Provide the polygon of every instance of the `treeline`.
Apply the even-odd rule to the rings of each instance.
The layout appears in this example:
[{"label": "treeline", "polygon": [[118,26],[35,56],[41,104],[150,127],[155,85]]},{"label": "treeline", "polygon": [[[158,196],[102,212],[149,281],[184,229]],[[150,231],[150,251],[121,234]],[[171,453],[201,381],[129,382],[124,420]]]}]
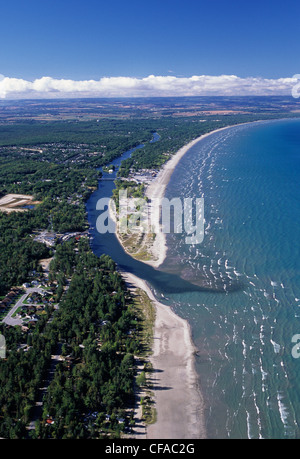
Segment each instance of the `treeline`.
[{"label": "treeline", "polygon": [[[133,416],[125,410],[132,401],[135,372],[134,354],[138,353],[140,345],[136,335],[137,321],[131,306],[132,302],[121,277],[116,271],[114,262],[107,256],[97,257],[90,251],[88,241],[84,238],[77,244],[71,241],[59,247],[54,262],[51,266],[52,279],[60,279],[67,274],[72,276],[69,285],[60,302],[59,309],[53,313],[51,322],[48,314],[26,333],[17,328],[8,328],[2,325],[0,331],[5,335],[7,344],[7,360],[0,361],[0,436],[6,438],[23,438],[27,436],[26,426],[32,418],[36,398],[48,375],[51,353],[60,352],[62,360],[58,364],[45,396],[42,413],[36,428],[29,434],[35,438],[97,438],[107,435],[117,436],[130,425]],[[23,343],[30,346],[28,353],[17,349],[16,343]],[[49,418],[53,423],[48,424]]]},{"label": "treeline", "polygon": [[[107,435],[116,436],[132,423],[127,409],[133,396],[134,370],[134,356],[141,347],[135,333],[137,323],[128,294],[112,260],[107,257],[98,258],[90,252],[88,241],[81,240],[77,247],[72,241],[57,247],[49,278],[57,284],[55,299],[60,302],[58,312],[49,307],[35,325],[31,324],[26,331],[1,325],[0,332],[4,334],[7,342],[7,360],[0,360],[0,436],[7,438],[26,438],[29,434],[26,428],[32,417],[40,386],[50,382],[39,423],[31,435],[36,438],[97,438]],[[164,162],[183,145],[202,134],[226,125],[281,116],[260,114],[256,115],[205,116],[205,123],[197,117],[121,120],[102,120],[98,122],[34,122],[0,126],[0,145],[5,146],[0,151],[0,197],[9,192],[31,194],[42,203],[33,210],[22,213],[0,214],[0,296],[12,286],[23,284],[32,270],[39,270],[39,260],[53,254],[45,246],[33,240],[34,231],[49,229],[59,232],[80,231],[86,228],[85,201],[97,184],[98,174],[95,168],[109,164],[124,151],[144,142],[145,148],[135,151],[130,159],[123,163],[119,174],[126,177],[132,169],[159,169]],[[48,382],[51,354],[60,352],[64,359],[57,365],[53,380]],[[143,196],[143,186],[120,182],[118,186],[128,187],[132,196]],[[12,146],[41,146],[43,151],[21,150]],[[149,143],[155,130],[160,136],[160,142]]]},{"label": "treeline", "polygon": [[122,161],[118,174],[119,177],[128,177],[131,170],[135,171],[143,169],[160,169],[163,164],[176,152],[182,147],[192,140],[202,135],[212,131],[226,126],[266,119],[277,119],[285,116],[288,117],[293,115],[272,114],[260,113],[258,114],[249,114],[217,115],[203,115],[200,120],[200,116],[173,118],[175,117],[162,118],[158,121],[153,120],[149,120],[149,126],[160,135],[160,140],[154,143],[146,143],[143,149],[139,149],[133,152],[130,158]]},{"label": "treeline", "polygon": [[42,269],[39,264],[39,260],[50,257],[53,251],[41,243],[34,241],[34,234],[43,229],[53,230],[58,233],[62,233],[70,231],[77,231],[82,232],[88,228],[84,203],[82,202],[76,206],[68,204],[66,201],[60,202],[53,201],[48,198],[35,209],[24,212],[0,213],[0,249],[1,253],[0,262],[0,295],[4,295],[13,286],[20,285],[27,280],[30,272],[34,270],[38,271]]},{"label": "treeline", "polygon": [[1,193],[32,194],[38,200],[44,199],[45,197],[65,199],[76,194],[85,195],[89,195],[89,188],[96,188],[99,177],[99,173],[93,169],[86,167],[58,165],[50,163],[41,163],[37,161],[11,158],[10,160],[2,161],[1,164],[0,175]]},{"label": "treeline", "polygon": [[26,281],[31,271],[40,269],[39,260],[50,255],[49,249],[42,244],[34,241],[31,235],[33,228],[33,221],[31,217],[34,213],[14,213],[6,214],[0,212],[0,251],[1,255],[0,260],[0,295],[4,295],[13,285],[20,285]]},{"label": "treeline", "polygon": [[[96,168],[108,164],[125,151],[148,139],[152,139],[152,134],[145,122],[103,120],[99,123],[93,122],[77,122],[26,123],[0,126],[0,144],[5,145],[23,146],[30,145],[29,149],[14,148],[0,149],[0,197],[8,193],[32,195],[42,204],[36,204],[34,211],[8,214],[0,212],[0,295],[4,295],[12,286],[26,281],[30,270],[38,268],[38,259],[50,254],[45,247],[33,241],[30,235],[35,231],[46,229],[62,233],[72,231],[84,231],[87,227],[85,203],[92,191],[96,189],[100,175]],[[35,152],[33,147],[52,141],[56,145]],[[103,153],[90,156],[90,152],[99,148]],[[75,155],[80,163],[71,163]],[[74,146],[69,142],[78,142]],[[59,147],[57,142],[63,142]]]},{"label": "treeline", "polygon": [[[0,194],[13,193],[30,194],[43,203],[36,206],[34,211],[27,212],[22,215],[14,213],[12,215],[0,214],[0,246],[2,255],[0,263],[0,295],[8,290],[13,284],[24,281],[29,271],[36,266],[38,257],[46,251],[28,237],[33,231],[41,229],[52,229],[57,232],[82,231],[87,228],[85,202],[92,191],[96,188],[100,174],[95,169],[95,165],[109,165],[111,161],[129,148],[145,141],[144,147],[133,152],[131,158],[123,161],[118,173],[119,177],[128,177],[130,170],[149,169],[158,169],[181,147],[193,139],[212,130],[232,124],[279,117],[280,114],[246,114],[219,116],[206,116],[204,121],[198,117],[166,117],[158,119],[114,120],[102,120],[98,122],[76,122],[28,123],[0,126],[2,144],[37,145],[42,142],[58,140],[63,142],[80,141],[78,153],[82,149],[82,164],[61,163],[62,154],[57,146],[54,152],[47,150],[35,153],[31,151],[14,149],[10,151],[0,150]],[[133,184],[122,183],[116,186],[129,187],[133,196],[143,196],[143,189]],[[103,150],[103,155],[89,156],[89,145],[92,152],[95,146]],[[154,132],[159,132],[160,141],[150,143]],[[10,229],[13,234],[9,235]]]},{"label": "treeline", "polygon": [[152,137],[152,129],[148,125],[147,120],[104,120],[97,122],[39,122],[17,123],[10,125],[0,125],[0,158],[1,162],[0,177],[0,194],[11,193],[33,194],[37,199],[41,200],[47,197],[64,199],[76,193],[80,194],[84,201],[88,196],[91,188],[96,187],[99,174],[95,169],[109,164],[123,153],[142,143],[150,141]]},{"label": "treeline", "polygon": [[28,434],[26,427],[30,421],[39,390],[47,373],[51,358],[51,354],[55,346],[55,341],[51,341],[51,336],[46,333],[48,327],[47,323],[51,315],[51,311],[49,308],[46,313],[36,324],[34,328],[31,326],[28,333],[22,332],[20,327],[8,327],[2,324],[0,326],[0,333],[5,336],[6,344],[6,359],[0,359],[0,437],[12,439],[21,438],[27,438]]},{"label": "treeline", "polygon": [[[103,256],[99,259],[87,250],[86,240],[79,243],[79,251],[74,258],[72,249],[73,243],[62,245],[51,267],[52,274],[59,275],[61,270],[69,272],[73,263],[74,274],[67,293],[60,303],[60,309],[51,325],[63,347],[62,351],[67,360],[58,366],[53,380],[48,390],[44,405],[44,418],[41,425],[49,415],[56,422],[49,428],[41,429],[42,436],[51,434],[51,438],[93,438],[110,431],[121,430],[131,421],[126,415],[125,410],[133,396],[134,368],[134,354],[138,352],[139,344],[133,333],[136,327],[135,317],[129,306],[130,304],[123,281],[116,271],[114,262],[108,257]],[[110,423],[106,420],[112,416],[115,421],[122,418],[123,422]]]},{"label": "treeline", "polygon": [[56,143],[64,143],[87,144],[100,147],[104,145],[108,149],[113,149],[127,140],[129,146],[140,143],[144,140],[151,139],[151,130],[146,119],[124,120],[102,119],[98,121],[71,121],[37,122],[26,122],[3,125],[0,125],[0,145],[5,146],[11,145],[23,146],[27,146]]},{"label": "treeline", "polygon": [[119,194],[121,190],[126,190],[128,199],[129,198],[144,198],[145,185],[143,184],[137,184],[137,183],[133,181],[123,180],[116,180],[115,183],[115,189],[113,189],[113,194],[112,198],[113,198],[116,206],[116,210],[119,211]]}]

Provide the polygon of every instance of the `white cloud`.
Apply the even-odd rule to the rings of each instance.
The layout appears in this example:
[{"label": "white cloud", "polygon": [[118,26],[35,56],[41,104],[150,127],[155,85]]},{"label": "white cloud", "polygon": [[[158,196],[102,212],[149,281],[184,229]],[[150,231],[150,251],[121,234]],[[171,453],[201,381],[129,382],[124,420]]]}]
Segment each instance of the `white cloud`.
[{"label": "white cloud", "polygon": [[0,75],[0,98],[5,99],[38,98],[96,97],[110,97],[183,96],[222,95],[290,95],[293,87],[299,82],[296,77],[273,79],[257,78],[253,77],[243,78],[233,75],[226,75],[214,76],[204,75],[187,77],[163,76],[150,75],[144,78],[120,77],[105,77],[98,80],[85,80],[79,81],[67,79],[55,79],[47,76],[31,81],[7,77]]}]

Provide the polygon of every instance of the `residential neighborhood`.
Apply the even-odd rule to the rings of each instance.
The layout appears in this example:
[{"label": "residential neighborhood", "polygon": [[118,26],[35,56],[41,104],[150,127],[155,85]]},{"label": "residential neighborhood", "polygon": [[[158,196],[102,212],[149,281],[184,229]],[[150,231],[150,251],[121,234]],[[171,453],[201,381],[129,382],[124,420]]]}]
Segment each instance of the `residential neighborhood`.
[{"label": "residential neighborhood", "polygon": [[8,324],[6,325],[14,326],[18,325],[24,327],[24,326],[33,325],[45,311],[46,308],[53,307],[55,302],[54,295],[55,295],[56,285],[50,287],[47,282],[43,281],[41,283],[34,281],[31,283],[26,283],[20,288],[13,288],[0,303],[0,317],[2,318],[2,322]]}]

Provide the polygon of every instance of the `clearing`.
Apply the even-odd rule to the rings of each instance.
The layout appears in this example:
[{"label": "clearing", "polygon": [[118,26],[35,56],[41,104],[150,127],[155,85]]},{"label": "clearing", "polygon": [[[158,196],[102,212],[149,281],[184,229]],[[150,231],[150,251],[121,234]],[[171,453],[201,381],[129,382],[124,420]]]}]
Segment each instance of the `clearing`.
[{"label": "clearing", "polygon": [[38,204],[38,202],[34,201],[34,197],[29,195],[15,194],[7,194],[0,199],[0,211],[7,212],[22,212],[30,208],[33,208],[35,204]]}]

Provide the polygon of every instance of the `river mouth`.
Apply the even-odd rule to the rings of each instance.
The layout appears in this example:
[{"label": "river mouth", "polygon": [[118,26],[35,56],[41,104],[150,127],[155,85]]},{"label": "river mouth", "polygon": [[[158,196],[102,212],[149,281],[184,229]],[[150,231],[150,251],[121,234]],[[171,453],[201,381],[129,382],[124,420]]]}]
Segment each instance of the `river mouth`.
[{"label": "river mouth", "polygon": [[168,256],[161,266],[159,267],[159,271],[174,276],[174,281],[179,278],[183,281],[201,289],[201,291],[216,293],[225,293],[236,292],[245,289],[245,282],[239,279],[233,280],[230,277],[216,278],[213,275],[209,280],[206,274],[200,269],[180,264],[181,259],[174,257]]},{"label": "river mouth", "polygon": [[174,272],[169,272],[163,268],[162,269],[153,267],[140,261],[136,260],[126,253],[114,234],[103,234],[101,235],[93,229],[91,231],[92,234],[91,247],[93,251],[97,256],[108,255],[116,262],[121,271],[124,271],[133,274],[149,283],[152,288],[160,295],[163,294],[211,291],[211,289],[200,282],[195,281],[191,282],[189,279],[185,279],[176,273]]},{"label": "river mouth", "polygon": [[[126,253],[115,234],[111,233],[100,234],[97,230],[97,219],[100,213],[96,209],[98,200],[104,197],[111,198],[115,185],[114,181],[117,177],[117,172],[123,160],[129,158],[136,149],[141,149],[145,146],[141,144],[135,148],[126,152],[120,157],[113,161],[114,170],[108,173],[104,172],[103,177],[98,184],[98,188],[90,197],[86,204],[86,210],[90,227],[91,245],[92,250],[97,256],[108,255],[116,262],[121,271],[129,272],[146,281],[159,297],[164,294],[196,292],[201,292],[224,293],[239,290],[243,288],[242,282],[237,282],[233,283],[230,279],[220,282],[216,281],[209,283],[201,270],[193,269],[187,266],[183,260],[176,260],[168,256],[159,268],[154,268],[151,266],[135,259]],[[159,137],[154,135],[153,140],[159,141]]]},{"label": "river mouth", "polygon": [[[157,269],[134,259],[124,252],[115,235],[100,235],[92,228],[92,249],[97,255],[108,254],[122,269],[146,281],[158,300],[171,307],[174,312],[188,321],[195,346],[199,351],[196,363],[204,399],[210,408],[206,419],[209,438],[299,438],[299,366],[291,353],[291,339],[299,333],[300,277],[298,250],[299,230],[299,121],[279,121],[253,125],[234,127],[205,139],[178,164],[164,196],[200,196],[205,193],[205,243],[199,247],[190,246],[168,234],[167,239],[167,257]],[[114,182],[99,183],[100,190],[88,203],[90,224],[94,226],[97,219],[96,202],[101,196],[111,196]],[[110,183],[110,192],[105,188]]]}]

